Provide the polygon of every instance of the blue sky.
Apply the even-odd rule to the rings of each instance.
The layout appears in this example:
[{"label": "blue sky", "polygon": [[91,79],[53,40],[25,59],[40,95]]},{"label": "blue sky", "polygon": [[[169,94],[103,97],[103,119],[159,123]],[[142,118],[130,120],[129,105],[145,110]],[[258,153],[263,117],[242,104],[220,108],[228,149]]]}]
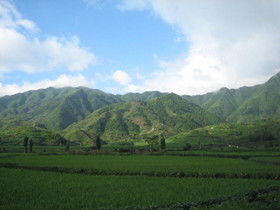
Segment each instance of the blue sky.
[{"label": "blue sky", "polygon": [[224,86],[235,88],[245,85],[252,85],[263,82],[279,70],[280,35],[279,21],[276,20],[280,13],[279,1],[273,0],[264,7],[262,0],[249,0],[245,3],[240,0],[223,3],[221,1],[165,0],[54,0],[0,0],[0,95],[12,94],[33,89],[45,88],[49,86],[59,87],[70,86],[86,86],[114,93],[141,92],[148,90],[157,90],[182,94],[198,94],[214,91]]}]

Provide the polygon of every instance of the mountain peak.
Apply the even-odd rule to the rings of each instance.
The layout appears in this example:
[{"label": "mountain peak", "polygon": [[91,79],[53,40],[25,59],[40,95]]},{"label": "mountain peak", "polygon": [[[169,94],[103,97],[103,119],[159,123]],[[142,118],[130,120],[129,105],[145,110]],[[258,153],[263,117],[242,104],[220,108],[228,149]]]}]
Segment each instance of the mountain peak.
[{"label": "mountain peak", "polygon": [[230,89],[226,87],[222,87],[222,89],[221,87],[219,91],[221,92],[225,92],[230,90]]}]

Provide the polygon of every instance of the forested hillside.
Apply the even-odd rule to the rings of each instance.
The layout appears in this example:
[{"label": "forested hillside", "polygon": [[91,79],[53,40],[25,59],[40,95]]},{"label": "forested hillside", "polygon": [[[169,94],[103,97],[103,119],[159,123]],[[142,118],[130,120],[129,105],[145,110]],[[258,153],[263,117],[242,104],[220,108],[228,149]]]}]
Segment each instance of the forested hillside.
[{"label": "forested hillside", "polygon": [[280,113],[280,73],[278,73],[262,85],[258,85],[250,87],[242,87],[238,89],[233,89],[223,88],[216,92],[204,94],[205,95],[190,96],[184,95],[183,97],[190,101],[199,105],[206,110],[215,114],[225,120],[232,122],[253,122],[265,119],[279,119]]},{"label": "forested hillside", "polygon": [[24,121],[18,120],[1,119],[0,122],[0,145],[23,145],[23,141],[24,137],[26,137],[31,138],[34,144],[39,145],[64,145],[68,142],[67,141],[64,137],[62,137],[60,133],[43,128],[40,124],[36,124]]},{"label": "forested hillside", "polygon": [[[90,142],[95,136],[100,135],[107,141],[131,139],[139,139],[146,135],[150,135],[162,133],[168,136],[174,135],[184,131],[226,121],[231,122],[242,122],[251,123],[263,120],[277,120],[280,116],[280,73],[278,73],[264,84],[236,89],[223,88],[216,92],[208,93],[203,95],[191,96],[186,95],[182,96],[154,91],[150,91],[142,93],[128,93],[124,95],[116,95],[105,93],[99,90],[91,89],[83,87],[75,88],[50,88],[27,92],[9,96],[0,97],[0,110],[1,124],[0,129],[2,138],[9,139],[10,133],[36,133],[38,129],[42,132],[60,133],[63,129],[63,135],[73,141],[84,142]],[[12,130],[11,122],[21,122],[20,128],[16,124],[17,130]],[[51,142],[48,140],[42,140],[42,142]]]},{"label": "forested hillside", "polygon": [[102,139],[109,141],[115,141],[119,140],[143,138],[143,136],[163,133],[168,136],[187,130],[221,122],[221,120],[213,114],[205,111],[197,105],[190,102],[175,94],[168,94],[168,95],[155,99],[144,102],[131,102],[116,104],[102,108],[92,113],[85,119],[76,124],[69,126],[63,133],[65,137],[73,141],[80,141],[84,140],[91,141],[98,135],[101,135]]},{"label": "forested hillside", "polygon": [[176,145],[180,145],[183,147],[186,145],[190,145],[197,148],[222,147],[235,148],[242,147],[251,148],[255,148],[262,147],[260,148],[279,147],[280,145],[280,120],[276,121],[261,121],[249,124],[245,123],[223,123],[215,125],[207,126],[203,128],[200,128],[189,131],[183,132],[173,136],[168,139],[168,143]]},{"label": "forested hillside", "polygon": [[0,116],[2,117],[14,119],[19,119],[27,121],[38,122],[45,125],[46,128],[57,130],[60,130],[65,128],[72,123],[85,118],[90,113],[97,109],[120,101],[120,99],[114,95],[108,94],[98,90],[94,90],[86,88],[50,88],[34,91],[29,91],[11,96],[7,96],[0,98]]}]

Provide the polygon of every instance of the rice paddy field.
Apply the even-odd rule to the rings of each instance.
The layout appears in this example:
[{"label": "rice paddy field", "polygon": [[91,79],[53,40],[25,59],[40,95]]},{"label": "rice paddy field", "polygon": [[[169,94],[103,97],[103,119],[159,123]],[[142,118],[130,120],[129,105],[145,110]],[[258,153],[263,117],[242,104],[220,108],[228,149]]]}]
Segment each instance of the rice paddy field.
[{"label": "rice paddy field", "polygon": [[198,152],[189,154],[185,157],[180,154],[150,155],[103,155],[99,154],[79,155],[72,155],[63,153],[42,155],[37,153],[28,154],[16,153],[0,153],[0,209],[280,209],[280,158],[278,153],[263,152],[253,153],[212,153],[209,157],[209,153]]}]

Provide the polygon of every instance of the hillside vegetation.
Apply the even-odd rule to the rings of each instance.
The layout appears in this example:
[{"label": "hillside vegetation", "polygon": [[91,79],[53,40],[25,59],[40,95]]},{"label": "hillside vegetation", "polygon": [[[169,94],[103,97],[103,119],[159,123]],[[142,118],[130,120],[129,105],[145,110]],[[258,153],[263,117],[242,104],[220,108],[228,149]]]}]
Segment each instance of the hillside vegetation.
[{"label": "hillside vegetation", "polygon": [[116,104],[102,108],[92,113],[85,119],[76,124],[69,126],[63,133],[66,138],[75,141],[85,140],[88,142],[92,142],[96,135],[100,135],[106,141],[113,141],[129,139],[136,139],[143,138],[143,136],[163,133],[168,136],[176,134],[176,133],[221,122],[219,118],[196,105],[175,94],[169,94],[165,96],[144,102],[132,102]]},{"label": "hillside vegetation", "polygon": [[180,133],[171,137],[167,140],[169,144],[182,145],[183,148],[185,144],[189,144],[194,147],[199,148],[205,148],[218,146],[219,147],[228,147],[232,148],[245,147],[249,147],[253,148],[260,147],[279,147],[280,143],[280,121],[262,121],[260,122],[247,124],[245,123],[224,123],[216,125],[208,126]]},{"label": "hillside vegetation", "polygon": [[[130,93],[123,95],[116,95],[105,93],[99,90],[91,89],[82,87],[74,88],[50,88],[27,92],[9,96],[0,97],[0,112],[1,124],[0,129],[1,137],[0,142],[11,142],[14,137],[14,142],[19,142],[19,138],[24,134],[32,136],[36,136],[41,133],[39,136],[51,136],[55,133],[62,133],[66,138],[76,142],[87,144],[92,141],[97,135],[101,135],[105,141],[139,140],[157,134],[163,134],[167,136],[175,135],[189,130],[223,122],[242,123],[253,123],[250,125],[245,125],[244,129],[254,126],[259,129],[257,122],[264,120],[278,120],[280,116],[280,72],[265,83],[251,87],[242,87],[238,89],[233,89],[223,88],[216,92],[208,93],[203,95],[191,96],[179,96],[175,94],[162,93],[157,91],[150,91],[142,93]],[[41,143],[46,142],[53,142],[44,137],[37,141]],[[237,124],[228,124],[234,126],[227,129],[235,131]],[[221,144],[229,143],[221,137]],[[11,123],[21,122],[21,125]],[[224,136],[228,139],[232,139],[232,137]]]},{"label": "hillside vegetation", "polygon": [[189,96],[185,95],[183,97],[194,103],[199,105],[206,110],[215,114],[225,120],[232,122],[253,122],[265,119],[279,119],[280,115],[280,73],[278,73],[262,85],[258,85],[250,87],[242,87],[238,89],[233,89],[223,88],[216,92],[204,94],[205,95]]},{"label": "hillside vegetation", "polygon": [[32,138],[33,142],[37,145],[65,145],[67,141],[66,139],[61,136],[58,132],[54,132],[41,127],[39,126],[41,125],[32,124],[29,122],[19,120],[15,120],[1,119],[0,122],[0,145],[23,145],[23,140],[25,136]]},{"label": "hillside vegetation", "polygon": [[0,117],[5,118],[17,119],[39,123],[44,125],[46,128],[56,130],[61,130],[73,123],[81,120],[94,111],[105,106],[121,102],[138,100],[143,101],[158,97],[163,95],[162,93],[154,91],[149,92],[145,92],[142,94],[136,94],[116,95],[105,93],[99,90],[96,90],[83,87],[77,88],[72,88],[50,88],[16,94],[16,95],[0,97]]}]

